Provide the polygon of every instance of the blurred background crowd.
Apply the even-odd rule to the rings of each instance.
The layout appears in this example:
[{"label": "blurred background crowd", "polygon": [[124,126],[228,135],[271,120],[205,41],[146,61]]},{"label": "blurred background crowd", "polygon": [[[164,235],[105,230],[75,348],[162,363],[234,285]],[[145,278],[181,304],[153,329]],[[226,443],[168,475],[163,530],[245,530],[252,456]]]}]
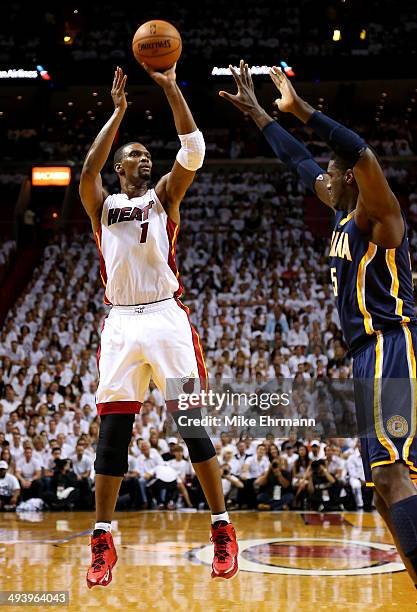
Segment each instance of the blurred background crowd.
[{"label": "blurred background crowd", "polygon": [[[183,299],[201,336],[213,389],[257,393],[292,388],[291,415],[317,419],[315,427],[282,430],[260,438],[247,429],[210,429],[216,447],[229,506],[244,508],[370,508],[371,501],[365,489],[355,430],[353,398],[346,393],[337,401],[331,390],[351,377],[351,361],[343,341],[329,279],[327,261],[328,236],[322,222],[307,215],[311,199],[293,175],[281,166],[274,169],[202,170],[182,205],[182,222],[177,257],[186,291]],[[99,419],[95,406],[96,360],[101,322],[106,313],[95,244],[90,233],[61,232],[52,237],[25,288],[7,314],[0,335],[0,418],[1,460],[7,462],[7,474],[16,475],[14,494],[4,495],[6,508],[34,498],[46,508],[92,507],[94,452],[98,437]],[[135,420],[128,470],[120,493],[119,508],[167,507],[204,507],[205,501],[188,460],[187,451],[176,434],[159,391],[151,384],[141,413]],[[416,241],[417,197],[413,194],[402,200],[410,221],[410,243],[415,253]],[[394,182],[410,184],[411,174],[399,178],[392,172]],[[233,404],[225,409],[229,414],[237,414]]]},{"label": "blurred background crowd", "polygon": [[[0,61],[13,59],[22,61],[54,53],[62,63],[79,62],[93,60],[97,62],[120,61],[129,58],[129,44],[138,25],[159,15],[175,24],[183,36],[185,61],[198,57],[200,61],[224,62],[226,52],[232,61],[239,60],[243,49],[257,60],[257,64],[267,61],[272,51],[279,49],[285,55],[323,57],[335,55],[363,56],[406,55],[415,52],[414,38],[417,28],[417,9],[412,1],[404,0],[400,3],[388,0],[383,3],[371,0],[364,4],[358,0],[341,1],[337,0],[301,0],[295,4],[289,0],[282,0],[274,5],[271,13],[271,2],[260,0],[255,4],[246,0],[230,0],[226,14],[221,0],[209,0],[202,5],[176,6],[157,0],[150,5],[131,5],[127,21],[125,8],[107,0],[99,5],[81,2],[65,3],[61,5],[43,0],[36,5],[30,6],[11,1],[3,23],[0,41]],[[334,30],[340,31],[340,38],[334,36]]]},{"label": "blurred background crowd", "polygon": [[[219,0],[181,7],[158,0],[150,5],[131,5],[129,21],[125,9],[108,0],[101,3],[55,3],[45,0],[32,5],[11,1],[0,25],[0,71],[39,68],[37,80],[2,78],[0,90],[0,145],[3,152],[0,190],[0,509],[90,509],[94,498],[94,457],[100,428],[95,403],[97,379],[96,355],[105,308],[95,244],[77,193],[80,166],[91,143],[113,109],[109,89],[114,68],[120,63],[128,74],[128,112],[115,142],[140,141],[152,151],[155,180],[174,158],[179,144],[164,96],[132,59],[131,38],[139,24],[158,15],[176,24],[183,37],[183,51],[177,77],[207,141],[207,160],[183,203],[177,260],[185,288],[183,299],[202,340],[212,387],[218,391],[257,393],[292,390],[291,411],[283,415],[315,418],[316,427],[285,428],[260,435],[245,428],[210,428],[219,461],[224,491],[229,508],[334,510],[372,508],[372,492],[365,487],[355,427],[353,398],[347,389],[352,370],[336,312],[327,261],[332,219],[277,160],[250,120],[227,106],[218,97],[218,89],[232,89],[231,78],[210,76],[213,67],[237,63],[242,56],[251,65],[288,63],[293,68],[300,91],[313,105],[360,132],[380,157],[392,189],[398,196],[408,219],[413,271],[417,270],[417,86],[413,64],[417,18],[416,2],[328,0],[275,3],[271,20],[271,2],[229,1],[227,13]],[[151,382],[141,414],[135,420],[128,466],[117,505],[121,509],[160,508],[205,508],[205,500],[188,459],[187,451],[167,414],[164,399]],[[276,95],[268,76],[255,76],[256,92],[267,111],[305,142],[324,168],[330,152],[309,130],[278,114],[272,103]],[[68,188],[30,186],[33,165],[67,165],[73,174]],[[110,162],[103,172],[103,182],[111,193],[119,188]],[[237,414],[234,403],[226,407],[227,414]]]}]

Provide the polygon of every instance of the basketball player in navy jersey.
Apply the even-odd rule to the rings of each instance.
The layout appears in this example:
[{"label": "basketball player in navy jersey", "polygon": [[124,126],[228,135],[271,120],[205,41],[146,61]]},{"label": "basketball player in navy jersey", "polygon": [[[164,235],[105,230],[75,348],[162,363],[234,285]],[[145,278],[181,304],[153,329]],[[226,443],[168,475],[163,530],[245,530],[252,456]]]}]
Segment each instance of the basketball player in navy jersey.
[{"label": "basketball player in navy jersey", "polygon": [[[204,159],[204,139],[176,82],[175,65],[163,74],[143,65],[155,82],[162,87],[172,111],[181,146],[171,171],[160,179],[154,189],[150,185],[152,163],[150,152],[140,143],[132,142],[120,147],[114,155],[114,168],[120,181],[121,193],[110,196],[103,187],[100,173],[106,162],[127,107],[125,91],[126,77],[120,67],[116,70],[111,93],[115,108],[111,117],[97,136],[86,157],[80,179],[80,197],[90,218],[100,257],[100,271],[105,289],[105,303],[113,306],[103,325],[98,359],[99,383],[96,396],[97,406],[101,419],[95,466],[96,523],[91,540],[92,562],[87,574],[88,587],[109,585],[117,558],[111,533],[111,523],[122,478],[128,468],[128,451],[135,415],[139,412],[151,377],[165,395],[168,407],[188,448],[191,461],[201,484],[212,513],[212,541],[214,545],[212,578],[231,578],[238,572],[236,535],[225,508],[219,465],[213,445],[204,428],[199,426],[187,428],[179,424],[178,394],[197,384],[197,389],[207,385],[207,373],[199,336],[189,321],[188,310],[179,300],[182,286],[175,260],[175,252],[180,220],[180,203]],[[198,409],[191,409],[195,416],[200,416]]]},{"label": "basketball player in navy jersey", "polygon": [[417,321],[414,310],[412,277],[406,226],[398,200],[390,189],[378,160],[360,136],[313,108],[298,96],[285,74],[278,68],[272,68],[270,75],[280,94],[276,103],[280,111],[291,113],[316,133],[334,152],[325,174],[316,163],[307,148],[287,132],[262,109],[256,98],[249,67],[240,61],[240,75],[230,66],[238,90],[235,95],[222,91],[220,95],[251,116],[279,158],[296,171],[301,179],[335,214],[335,225],[329,251],[331,279],[344,335],[354,359],[353,368],[357,417],[361,437],[362,455],[367,483],[375,488],[375,504],[390,529],[413,583],[417,585],[417,492],[412,480],[417,477],[417,442],[416,438],[417,402],[416,367],[417,335]]}]

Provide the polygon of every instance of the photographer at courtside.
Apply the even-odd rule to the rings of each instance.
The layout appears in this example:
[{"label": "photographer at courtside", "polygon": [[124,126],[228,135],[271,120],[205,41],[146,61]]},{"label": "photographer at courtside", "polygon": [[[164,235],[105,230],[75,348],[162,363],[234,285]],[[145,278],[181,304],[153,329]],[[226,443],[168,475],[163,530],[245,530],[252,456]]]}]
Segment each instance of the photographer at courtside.
[{"label": "photographer at courtside", "polygon": [[323,510],[340,509],[340,497],[341,483],[328,471],[328,464],[326,459],[313,460],[304,477],[308,480],[307,489],[309,496],[309,503],[312,510],[322,511]]},{"label": "photographer at courtside", "polygon": [[258,510],[289,510],[292,504],[294,498],[294,494],[291,482],[291,474],[285,468],[285,463],[278,458],[272,461],[269,467],[255,482],[255,487],[259,487],[259,492],[257,496],[257,506]]}]

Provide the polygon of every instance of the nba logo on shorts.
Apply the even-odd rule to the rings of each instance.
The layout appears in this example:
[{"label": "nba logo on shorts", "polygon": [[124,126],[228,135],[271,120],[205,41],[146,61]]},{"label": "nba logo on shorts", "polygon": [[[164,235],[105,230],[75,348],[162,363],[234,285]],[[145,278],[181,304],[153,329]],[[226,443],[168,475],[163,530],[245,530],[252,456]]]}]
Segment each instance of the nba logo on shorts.
[{"label": "nba logo on shorts", "polygon": [[391,436],[398,438],[401,438],[406,436],[408,432],[409,428],[407,420],[403,417],[399,415],[393,415],[387,422],[387,429]]},{"label": "nba logo on shorts", "polygon": [[181,379],[182,386],[184,393],[190,394],[194,392],[195,385],[194,384],[195,375],[194,372],[191,372],[190,377],[185,377]]}]

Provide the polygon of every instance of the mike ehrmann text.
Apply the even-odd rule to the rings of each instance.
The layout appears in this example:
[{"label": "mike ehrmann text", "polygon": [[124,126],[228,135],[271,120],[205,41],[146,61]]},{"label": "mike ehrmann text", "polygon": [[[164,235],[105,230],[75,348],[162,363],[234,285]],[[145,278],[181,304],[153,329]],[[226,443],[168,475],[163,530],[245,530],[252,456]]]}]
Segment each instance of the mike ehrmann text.
[{"label": "mike ehrmann text", "polygon": [[190,417],[184,414],[179,417],[178,422],[180,426],[189,427],[214,427],[224,426],[239,427],[254,427],[258,426],[263,427],[315,427],[316,423],[315,419],[305,418],[280,418],[267,415],[260,415],[256,418],[252,417],[245,417],[244,415],[220,416],[205,416],[200,418]]}]

